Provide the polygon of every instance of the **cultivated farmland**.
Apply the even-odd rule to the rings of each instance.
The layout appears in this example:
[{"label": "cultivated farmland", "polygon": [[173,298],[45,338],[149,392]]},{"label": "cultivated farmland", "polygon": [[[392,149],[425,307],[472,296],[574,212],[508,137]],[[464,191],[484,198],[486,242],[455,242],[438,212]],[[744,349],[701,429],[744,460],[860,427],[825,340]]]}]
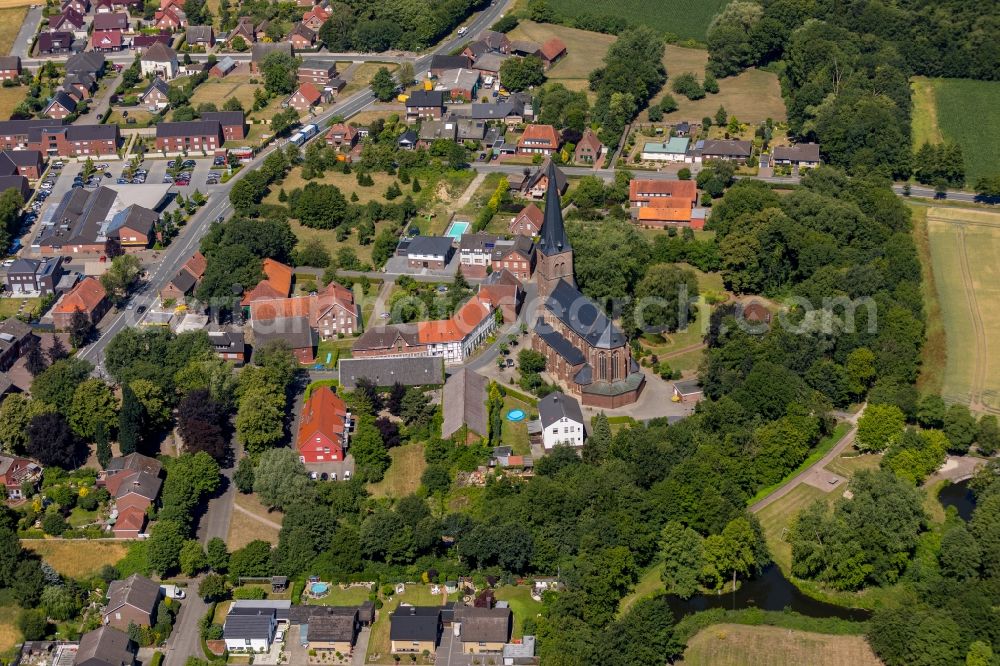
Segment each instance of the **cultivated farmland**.
[{"label": "cultivated farmland", "polygon": [[946,401],[966,403],[975,411],[1000,413],[1000,376],[996,371],[996,351],[1000,345],[1000,262],[1000,214],[970,209],[935,207],[927,211],[927,224],[934,279],[937,288],[946,340],[946,359],[942,392]]},{"label": "cultivated farmland", "polygon": [[573,16],[581,14],[620,16],[632,25],[646,25],[658,31],[674,34],[681,39],[693,39],[704,42],[707,29],[713,18],[730,0],[702,0],[698,2],[686,2],[682,0],[659,0],[653,3],[646,0],[550,0],[549,4],[557,13],[567,16]]},{"label": "cultivated farmland", "polygon": [[798,664],[810,664],[814,666],[877,666],[882,663],[874,654],[863,636],[831,635],[766,626],[750,626],[731,624],[719,624],[705,628],[690,639],[682,661],[685,666],[788,666]]},{"label": "cultivated farmland", "polygon": [[1000,82],[957,79],[929,79],[918,77],[913,80],[914,100],[913,124],[914,144],[918,146],[925,140],[933,142],[942,139],[958,143],[962,148],[965,164],[967,181],[971,186],[982,176],[1000,174],[1000,168],[996,164],[996,156],[1000,150]]}]

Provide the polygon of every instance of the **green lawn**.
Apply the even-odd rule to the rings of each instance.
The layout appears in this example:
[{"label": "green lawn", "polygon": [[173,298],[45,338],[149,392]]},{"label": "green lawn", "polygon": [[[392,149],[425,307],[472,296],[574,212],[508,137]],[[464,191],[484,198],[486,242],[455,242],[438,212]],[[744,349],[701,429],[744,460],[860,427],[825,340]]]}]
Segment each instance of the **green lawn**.
[{"label": "green lawn", "polygon": [[[337,368],[337,363],[339,358],[350,358],[353,339],[335,339],[328,340],[320,340],[317,347],[316,362],[321,363],[330,368]],[[330,363],[326,361],[328,353],[330,356]]]},{"label": "green lawn", "polygon": [[878,469],[882,457],[881,454],[864,454],[858,455],[856,451],[850,450],[840,456],[829,463],[824,469],[847,478],[850,478],[859,471],[869,469]]},{"label": "green lawn", "polygon": [[372,627],[365,663],[388,664],[396,664],[390,653],[390,641],[389,637],[390,623],[390,617],[393,611],[403,602],[418,606],[432,606],[443,605],[447,599],[445,594],[434,595],[430,594],[430,586],[424,585],[406,585],[406,591],[401,595],[394,595],[384,600],[384,605],[378,614],[378,618]]},{"label": "green lawn", "polygon": [[20,314],[33,312],[38,306],[41,300],[40,298],[34,298],[6,297],[0,299],[0,319],[5,319]]},{"label": "green lawn", "polygon": [[915,90],[913,122],[914,138],[932,141],[940,137],[947,141],[956,142],[961,146],[965,163],[967,184],[973,185],[979,177],[1000,173],[996,163],[996,156],[1000,150],[1000,82],[959,79],[931,79],[919,78],[914,81]]},{"label": "green lawn", "polygon": [[400,498],[416,491],[420,486],[420,479],[426,467],[426,462],[424,456],[423,443],[415,442],[390,449],[389,454],[391,461],[390,466],[381,482],[369,484],[368,489],[374,497],[389,497]]},{"label": "green lawn", "polygon": [[632,592],[621,599],[618,609],[618,615],[621,616],[625,614],[632,605],[641,600],[651,596],[657,592],[665,590],[660,576],[663,569],[663,563],[661,562],[650,567],[643,573]]},{"label": "green lawn", "polygon": [[[501,434],[501,441],[504,445],[511,446],[515,455],[530,455],[530,447],[527,424],[533,413],[531,406],[508,394],[504,399],[504,404]],[[519,422],[513,422],[507,419],[506,414],[512,409],[520,409],[525,411],[528,417]]]},{"label": "green lawn", "polygon": [[540,614],[543,608],[543,604],[531,598],[531,586],[503,586],[496,590],[496,599],[505,601],[509,604],[514,616],[513,638],[521,638],[523,634],[524,621]]},{"label": "green lawn", "polygon": [[343,589],[338,584],[332,584],[328,595],[320,599],[307,599],[304,603],[312,605],[345,606],[351,606],[358,605],[369,599],[370,592],[367,587],[354,587]]},{"label": "green lawn", "polygon": [[809,456],[794,470],[786,475],[784,479],[773,485],[762,489],[752,498],[748,501],[748,505],[753,504],[765,498],[803,471],[823,458],[846,434],[850,429],[851,425],[845,422],[837,425],[832,433],[820,441],[813,449]]}]

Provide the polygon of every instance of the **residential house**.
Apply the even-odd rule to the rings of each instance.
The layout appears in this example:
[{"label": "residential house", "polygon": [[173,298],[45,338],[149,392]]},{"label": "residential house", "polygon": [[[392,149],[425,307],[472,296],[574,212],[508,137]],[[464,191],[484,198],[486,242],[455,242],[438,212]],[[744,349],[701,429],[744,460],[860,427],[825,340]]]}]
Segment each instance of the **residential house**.
[{"label": "residential house", "polygon": [[443,120],[425,120],[421,123],[418,136],[420,145],[425,148],[437,140],[455,141],[457,137],[457,122],[450,120]]},{"label": "residential house", "polygon": [[467,141],[473,141],[478,144],[484,141],[487,131],[486,121],[477,120],[453,115],[449,118],[457,124],[457,140],[462,142]]},{"label": "residential house", "polygon": [[60,6],[60,12],[64,12],[68,9],[72,9],[82,15],[88,14],[91,8],[90,0],[64,0]]},{"label": "residential house", "polygon": [[313,390],[303,404],[296,439],[296,445],[301,463],[308,464],[344,460],[351,426],[349,410],[341,397],[337,395],[327,386],[322,386]]},{"label": "residential house", "polygon": [[279,609],[261,602],[253,602],[253,605],[243,605],[236,601],[228,610],[223,627],[223,639],[229,653],[264,653],[269,651],[277,629]]},{"label": "residential house", "polygon": [[687,137],[674,136],[664,141],[649,142],[645,143],[641,151],[641,159],[648,161],[663,161],[675,163],[691,163],[693,159],[688,150],[690,141]]},{"label": "residential house", "polygon": [[604,146],[593,131],[588,127],[584,132],[574,151],[574,161],[578,163],[593,164],[599,160],[604,150]]},{"label": "residential house", "polygon": [[416,90],[408,96],[405,103],[406,113],[406,117],[408,121],[427,118],[434,119],[439,119],[443,117],[444,113],[444,92],[437,90]]},{"label": "residential house", "polygon": [[43,111],[43,115],[49,118],[62,120],[72,115],[76,111],[77,103],[72,97],[62,90],[58,90]]},{"label": "residential house", "polygon": [[68,73],[64,78],[62,86],[63,90],[75,97],[78,101],[91,98],[97,87],[97,79],[90,73],[86,72]]},{"label": "residential house", "polygon": [[443,270],[449,262],[454,252],[451,237],[417,236],[411,239],[405,250],[409,268],[417,270],[424,269]]},{"label": "residential house", "polygon": [[207,264],[205,257],[199,252],[195,252],[160,292],[161,301],[169,301],[180,302],[194,290],[204,274]]},{"label": "residential house", "polygon": [[429,65],[429,71],[432,76],[438,76],[443,72],[449,70],[467,68],[471,68],[473,63],[473,59],[465,55],[458,55],[456,56],[437,54],[432,56]]},{"label": "residential house", "polygon": [[291,43],[294,49],[301,50],[311,50],[316,46],[317,32],[300,22],[295,25],[286,37],[286,40]]},{"label": "residential house", "polygon": [[285,317],[267,320],[263,319],[251,319],[251,329],[253,337],[253,347],[255,351],[264,347],[271,341],[282,340],[288,345],[292,353],[301,364],[314,364],[317,342],[316,330],[310,325],[309,317],[305,315],[294,317]]},{"label": "residential house", "polygon": [[565,44],[559,39],[554,37],[543,43],[539,49],[538,54],[546,68],[551,67],[558,59],[566,54],[567,48]]},{"label": "residential house", "polygon": [[705,220],[701,219],[696,223],[692,215],[697,199],[696,182],[689,180],[679,180],[675,181],[644,179],[631,179],[629,189],[629,202],[635,219],[640,226],[660,228],[670,225],[690,225],[694,227],[702,227]]},{"label": "residential house", "polygon": [[152,111],[157,112],[169,107],[168,95],[169,91],[169,87],[163,79],[157,77],[153,79],[149,86],[139,97],[140,104]]},{"label": "residential house", "polygon": [[492,304],[501,310],[505,324],[509,324],[515,321],[524,299],[525,293],[520,280],[507,269],[501,268],[499,270],[495,270],[480,284],[479,293]]},{"label": "residential house", "polygon": [[227,40],[227,47],[233,48],[233,40],[238,37],[242,39],[247,45],[253,44],[256,40],[254,28],[254,21],[252,17],[244,16],[238,18],[237,26],[229,33]]},{"label": "residential house", "polygon": [[244,331],[235,329],[208,330],[208,338],[213,350],[220,359],[232,362],[239,366],[246,362],[246,348]]},{"label": "residential house", "polygon": [[464,233],[459,242],[459,249],[460,269],[465,277],[482,278],[486,276],[490,265],[494,247],[499,239],[496,235],[481,233]]},{"label": "residential house", "polygon": [[474,69],[456,69],[443,71],[437,80],[436,89],[448,92],[449,99],[470,102],[475,99],[479,89],[480,79],[480,72]]},{"label": "residential house", "polygon": [[545,196],[549,187],[550,165],[554,174],[554,181],[557,192],[561,195],[565,193],[568,187],[568,181],[564,172],[552,164],[548,158],[522,182],[519,188],[523,195],[535,199],[540,199]]},{"label": "residential house", "polygon": [[160,216],[154,211],[133,203],[115,215],[107,229],[107,233],[110,238],[116,238],[121,246],[127,250],[138,250],[145,249],[151,246],[156,238],[155,228]]},{"label": "residential house", "polygon": [[441,617],[441,607],[399,606],[390,616],[390,646],[392,654],[421,654],[426,652],[434,656],[443,628]]},{"label": "residential house", "polygon": [[96,158],[104,156],[116,156],[121,133],[117,124],[95,125],[85,125],[69,125],[42,127],[29,135],[28,147],[33,150],[38,150],[50,156],[68,157],[87,156]]},{"label": "residential house", "polygon": [[322,5],[317,5],[302,14],[302,24],[311,30],[317,33],[322,26],[330,17],[330,13],[327,8]]},{"label": "residential house", "polygon": [[19,150],[17,151],[0,151],[0,176],[20,175],[32,180],[38,180],[44,168],[44,164],[41,153],[36,150]]},{"label": "residential house", "polygon": [[690,134],[691,125],[687,121],[683,121],[673,125],[672,128],[674,136],[678,136],[682,137],[687,136]]},{"label": "residential house", "polygon": [[226,141],[241,141],[245,140],[247,133],[247,126],[245,117],[243,111],[218,111],[216,112],[205,112],[200,115],[202,120],[211,122],[216,121],[221,125],[223,136]]},{"label": "residential house", "polygon": [[524,107],[523,103],[512,101],[512,98],[505,102],[493,103],[474,103],[471,105],[470,116],[474,119],[488,121],[502,121],[509,126],[518,125],[524,122]]},{"label": "residential house", "polygon": [[538,402],[539,419],[541,423],[543,436],[542,441],[546,451],[550,450],[557,445],[583,446],[585,437],[584,422],[579,402],[574,398],[561,392],[556,392],[548,395]]},{"label": "residential house", "polygon": [[96,30],[95,28],[91,36],[91,44],[94,51],[101,52],[114,52],[121,51],[125,46],[125,42],[123,34],[121,30]]},{"label": "residential house", "polygon": [[62,13],[52,16],[48,20],[48,33],[63,32],[71,33],[74,38],[79,39],[86,39],[88,28],[83,14],[68,6]]},{"label": "residential house", "polygon": [[138,538],[145,526],[148,508],[157,500],[163,482],[156,473],[129,470],[105,478],[105,486],[112,495],[118,515],[112,529],[116,538]]},{"label": "residential house", "polygon": [[97,486],[106,486],[108,479],[116,477],[124,478],[135,474],[142,473],[158,476],[162,469],[162,465],[157,459],[137,453],[133,453],[112,458],[103,472],[98,475]]},{"label": "residential house", "polygon": [[329,614],[315,615],[309,618],[305,638],[308,642],[309,649],[333,654],[351,655],[360,629],[357,609],[343,609],[349,612],[337,614]]},{"label": "residential house", "polygon": [[717,159],[729,161],[743,161],[751,156],[753,147],[751,141],[735,140],[699,140],[696,144],[692,155],[694,163],[700,164],[708,160]]},{"label": "residential house", "polygon": [[540,232],[544,217],[542,212],[535,203],[530,203],[521,210],[518,214],[513,217],[508,225],[508,233],[512,234],[532,237],[537,236]]},{"label": "residential house", "polygon": [[98,279],[88,276],[82,280],[56,303],[53,309],[53,323],[56,330],[69,330],[73,316],[77,312],[82,312],[90,322],[96,325],[108,311],[110,304],[105,290]]},{"label": "residential house", "polygon": [[468,428],[470,439],[473,435],[484,436],[488,435],[488,417],[486,404],[489,381],[486,377],[466,368],[460,368],[445,381],[442,400],[443,408],[442,438],[449,438],[464,427]]},{"label": "residential house", "polygon": [[813,143],[803,143],[790,146],[779,146],[772,148],[773,160],[775,164],[788,165],[796,166],[800,168],[812,168],[821,165],[820,148],[819,144]]},{"label": "residential house", "polygon": [[299,87],[287,100],[286,105],[291,107],[302,113],[323,102],[329,101],[329,94],[320,91],[312,83],[303,83]]},{"label": "residential house", "polygon": [[130,29],[129,22],[129,17],[127,13],[108,13],[104,14],[98,14],[94,16],[92,26],[94,31],[126,31]]},{"label": "residential house", "polygon": [[63,54],[71,52],[74,41],[74,36],[72,32],[64,31],[51,31],[38,34],[37,42],[37,50],[40,55],[48,55]]},{"label": "residential house", "polygon": [[35,339],[30,326],[12,316],[0,322],[0,371],[6,372],[27,350],[30,342]]},{"label": "residential house", "polygon": [[417,145],[419,140],[419,136],[414,130],[410,129],[403,132],[397,139],[397,144],[400,149],[409,150],[413,150]]},{"label": "residential house", "polygon": [[19,56],[0,56],[0,81],[10,80],[14,80],[20,77],[21,73],[21,60]]},{"label": "residential house", "polygon": [[216,78],[223,78],[232,72],[237,66],[236,62],[231,56],[225,56],[209,68],[209,75]]},{"label": "residential house", "polygon": [[161,43],[166,46],[170,46],[173,40],[171,33],[165,29],[156,34],[138,34],[132,37],[132,46],[134,50],[140,54],[157,43]]},{"label": "residential house", "polygon": [[352,345],[352,357],[357,358],[382,358],[390,356],[404,357],[409,356],[427,356],[427,347],[419,342],[415,325],[402,324],[371,327],[367,328]]},{"label": "residential house", "polygon": [[157,43],[145,51],[140,57],[140,66],[143,76],[158,76],[168,80],[172,79],[178,74],[179,66],[176,52],[168,46]]},{"label": "residential house", "polygon": [[462,645],[463,654],[502,654],[505,645],[510,639],[513,626],[513,616],[510,608],[489,608],[470,606],[455,606],[453,623],[457,628],[457,636]]},{"label": "residential house", "polygon": [[529,155],[540,154],[549,156],[558,150],[560,143],[559,133],[552,125],[530,124],[525,127],[524,131],[517,144],[517,155]]},{"label": "residential house", "polygon": [[36,493],[42,477],[43,469],[38,463],[29,459],[0,453],[0,484],[5,489],[8,500],[18,501],[30,498]]},{"label": "residential house", "polygon": [[534,271],[536,259],[534,243],[529,236],[519,234],[509,241],[499,241],[494,245],[490,262],[493,271],[504,269],[508,270],[513,276],[522,281],[529,280]]},{"label": "residential house", "polygon": [[311,326],[325,340],[342,335],[353,335],[360,327],[360,317],[358,308],[354,301],[353,292],[337,283],[332,282],[318,293],[290,298],[258,298],[249,303],[250,320],[266,321],[291,317],[308,317]]},{"label": "residential house", "polygon": [[0,176],[0,193],[9,189],[15,189],[21,194],[22,200],[27,201],[31,194],[31,190],[26,177],[18,175],[11,175],[7,176]]},{"label": "residential house", "polygon": [[337,72],[335,63],[313,59],[305,59],[298,68],[297,73],[298,83],[303,84],[308,83],[321,88],[328,86],[333,79],[337,76]]},{"label": "residential house", "polygon": [[14,294],[37,295],[43,297],[55,292],[55,287],[62,274],[62,256],[37,259],[18,258],[8,269],[5,278],[5,283],[8,291]]},{"label": "residential house", "polygon": [[182,9],[175,5],[172,5],[155,12],[153,26],[161,30],[166,30],[171,32],[175,32],[187,27],[188,23],[186,15]]},{"label": "residential house", "polygon": [[352,148],[359,142],[359,133],[356,127],[341,122],[331,126],[326,138],[327,144],[332,147],[349,151]]},{"label": "residential house", "polygon": [[188,151],[201,151],[209,153],[221,148],[225,140],[220,123],[216,120],[197,120],[195,121],[169,122],[161,122],[156,125],[155,141],[157,150],[169,153],[178,153]]},{"label": "residential house", "polygon": [[125,632],[110,626],[102,626],[83,635],[80,640],[79,647],[72,662],[74,666],[134,666],[136,662],[137,646],[129,638]]},{"label": "residential house", "polygon": [[105,56],[101,53],[89,52],[75,54],[66,60],[66,74],[75,74],[84,73],[92,75],[95,79],[99,78],[103,75],[107,61]]},{"label": "residential house", "polygon": [[446,364],[462,363],[481,344],[490,336],[497,327],[497,321],[494,315],[497,305],[489,301],[484,294],[476,294],[460,307],[450,319],[418,322],[417,329],[419,343],[426,346],[430,355],[443,357]]},{"label": "residential house", "polygon": [[260,70],[260,66],[264,59],[272,53],[278,52],[293,56],[293,48],[291,42],[277,42],[275,43],[253,43],[251,47],[251,61],[250,65],[251,73],[258,73]]},{"label": "residential house", "polygon": [[415,357],[364,358],[340,359],[338,363],[338,375],[341,386],[346,390],[356,389],[359,380],[366,379],[381,387],[388,387],[398,383],[404,386],[440,386],[443,381],[443,361],[440,357],[419,356]]},{"label": "residential house", "polygon": [[212,48],[215,43],[215,36],[212,26],[189,26],[185,32],[185,41],[187,45],[204,47],[206,50]]},{"label": "residential house", "polygon": [[108,588],[108,602],[102,611],[103,623],[126,632],[130,624],[142,627],[149,627],[155,624],[157,607],[160,597],[160,588],[159,584],[140,574],[134,574],[125,579],[112,581]]}]

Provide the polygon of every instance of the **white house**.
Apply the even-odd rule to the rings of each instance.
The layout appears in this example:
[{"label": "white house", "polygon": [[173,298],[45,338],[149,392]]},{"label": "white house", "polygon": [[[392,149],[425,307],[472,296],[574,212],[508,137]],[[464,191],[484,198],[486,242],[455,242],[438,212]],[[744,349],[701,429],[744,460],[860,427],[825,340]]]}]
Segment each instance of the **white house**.
[{"label": "white house", "polygon": [[557,392],[548,395],[538,403],[539,418],[542,426],[543,444],[545,450],[550,450],[557,445],[583,446],[585,437],[584,421],[579,403],[576,399],[561,392]]},{"label": "white house", "polygon": [[140,68],[143,76],[158,76],[170,80],[177,76],[179,69],[177,54],[173,49],[161,43],[157,42],[140,56]]},{"label": "white house", "polygon": [[685,137],[671,137],[667,141],[661,142],[647,142],[643,147],[641,154],[641,159],[645,161],[691,162],[692,158],[688,153],[689,139]]},{"label": "white house", "polygon": [[290,600],[236,600],[230,607],[223,626],[223,636],[228,652],[246,652],[264,653],[269,651],[279,625],[287,625]]}]

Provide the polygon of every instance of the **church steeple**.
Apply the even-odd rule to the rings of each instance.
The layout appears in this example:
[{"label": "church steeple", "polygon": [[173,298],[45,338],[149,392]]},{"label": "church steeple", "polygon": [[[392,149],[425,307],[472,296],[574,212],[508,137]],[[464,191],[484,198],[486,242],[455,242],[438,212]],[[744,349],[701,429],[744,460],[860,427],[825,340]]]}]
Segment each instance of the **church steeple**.
[{"label": "church steeple", "polygon": [[565,232],[557,181],[557,172],[554,164],[550,159],[546,175],[547,179],[546,203],[539,247],[543,254],[548,256],[573,251]]}]

